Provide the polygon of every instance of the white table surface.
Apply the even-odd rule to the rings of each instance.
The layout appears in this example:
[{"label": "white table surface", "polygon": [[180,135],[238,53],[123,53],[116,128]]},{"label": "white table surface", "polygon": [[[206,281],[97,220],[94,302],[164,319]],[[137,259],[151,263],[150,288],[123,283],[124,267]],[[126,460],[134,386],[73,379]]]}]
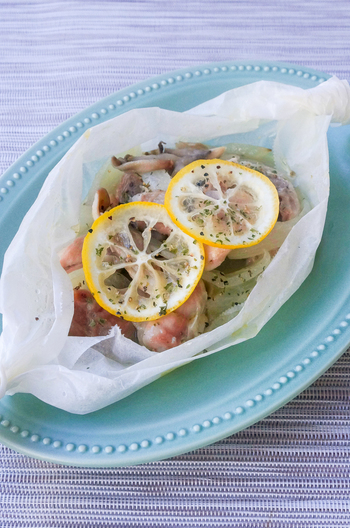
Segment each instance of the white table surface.
[{"label": "white table surface", "polygon": [[[133,467],[113,469],[91,469],[64,467],[28,458],[0,445],[0,528],[123,527],[176,527],[232,526],[240,528],[334,528],[350,526],[350,466],[349,455],[350,433],[350,355],[348,351],[333,367],[300,396],[268,418],[244,431],[216,444],[170,460]],[[314,68],[350,80],[350,4],[347,0],[319,1],[256,0],[182,1],[130,1],[125,0],[25,1],[0,2],[0,174],[34,143],[66,119],[99,99],[131,84],[171,70],[216,61],[249,59],[286,61]]]}]

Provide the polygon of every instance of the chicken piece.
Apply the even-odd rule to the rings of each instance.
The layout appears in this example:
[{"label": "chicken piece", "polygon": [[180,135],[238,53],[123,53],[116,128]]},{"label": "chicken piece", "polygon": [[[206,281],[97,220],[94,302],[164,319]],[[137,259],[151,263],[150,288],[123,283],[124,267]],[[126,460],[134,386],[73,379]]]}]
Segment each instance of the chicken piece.
[{"label": "chicken piece", "polygon": [[91,337],[108,335],[109,331],[113,326],[118,325],[123,335],[130,339],[135,340],[136,334],[136,330],[133,324],[111,314],[98,305],[91,293],[87,290],[82,289],[74,290],[74,313],[69,333],[69,336],[76,336]]},{"label": "chicken piece", "polygon": [[278,176],[269,177],[270,181],[274,184],[277,190],[279,197],[280,204],[279,209],[279,215],[278,220],[283,222],[290,220],[295,217],[300,213],[301,209],[300,202],[296,192],[293,186],[290,182],[285,179]]},{"label": "chicken piece", "polygon": [[153,351],[157,352],[161,352],[179,345],[187,339],[188,324],[186,318],[173,312],[157,320],[148,322],[135,323],[137,330],[138,339],[140,344]]},{"label": "chicken piece", "polygon": [[117,205],[127,203],[129,203],[134,195],[141,193],[144,189],[142,177],[137,174],[133,172],[126,172],[123,176],[119,185],[116,192],[116,197]]},{"label": "chicken piece", "polygon": [[198,313],[203,311],[203,308],[207,300],[207,292],[204,283],[201,279],[196,287],[186,302],[181,305],[175,312],[189,320],[198,315]]},{"label": "chicken piece", "polygon": [[187,340],[191,339],[204,332],[207,322],[207,318],[205,314],[205,310],[207,301],[207,292],[203,281],[201,279],[189,299],[175,311],[175,313],[184,317],[185,317],[188,322],[187,336]]},{"label": "chicken piece", "polygon": [[67,248],[65,248],[60,258],[60,263],[67,273],[77,270],[82,268],[82,249],[85,236],[77,237]]},{"label": "chicken piece", "polygon": [[157,320],[146,322],[135,323],[137,330],[138,339],[140,344],[155,352],[161,352],[177,346],[186,341],[198,335],[204,331],[206,320],[204,313],[207,297],[206,290],[203,281],[200,281],[192,294],[186,302],[175,311]]},{"label": "chicken piece", "polygon": [[279,197],[280,204],[278,221],[282,221],[282,222],[290,220],[298,215],[301,210],[300,202],[297,194],[291,182],[277,175],[276,170],[270,167],[257,162],[253,162],[245,160],[240,160],[239,163],[247,167],[258,171],[267,176],[274,185],[276,187]]},{"label": "chicken piece", "polygon": [[231,249],[224,249],[222,248],[209,246],[204,244],[205,260],[205,270],[210,271],[218,267],[225,259],[229,252],[230,253]]}]

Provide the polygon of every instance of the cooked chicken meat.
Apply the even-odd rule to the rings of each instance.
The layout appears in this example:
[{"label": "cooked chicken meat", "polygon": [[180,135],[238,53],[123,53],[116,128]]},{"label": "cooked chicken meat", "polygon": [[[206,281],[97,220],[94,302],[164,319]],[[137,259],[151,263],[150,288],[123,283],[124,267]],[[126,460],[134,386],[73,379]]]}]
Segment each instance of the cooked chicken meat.
[{"label": "cooked chicken meat", "polygon": [[82,268],[82,249],[85,236],[82,236],[75,239],[63,252],[60,259],[60,263],[67,273],[77,270]]},{"label": "cooked chicken meat", "polygon": [[138,194],[142,192],[143,188],[143,181],[140,175],[133,172],[126,172],[123,176],[121,181],[119,185],[116,192],[116,198],[117,202],[116,205],[130,202],[133,196]]},{"label": "cooked chicken meat", "polygon": [[185,303],[173,312],[157,320],[146,322],[135,323],[139,343],[156,352],[161,352],[177,346],[186,341],[198,335],[204,331],[206,320],[204,313],[207,296],[206,290],[203,281],[200,281],[192,294]]},{"label": "cooked chicken meat", "polygon": [[136,336],[136,330],[133,324],[111,314],[102,308],[95,300],[89,290],[79,289],[74,291],[74,313],[69,333],[70,336],[83,336],[90,337],[107,335],[113,326],[118,325],[123,335],[128,338],[134,340]]},{"label": "cooked chicken meat", "polygon": [[244,160],[238,160],[236,162],[258,171],[267,176],[276,187],[279,197],[280,204],[278,221],[282,221],[282,222],[290,220],[298,215],[301,210],[300,202],[298,196],[292,183],[278,175],[274,169],[265,165]]}]

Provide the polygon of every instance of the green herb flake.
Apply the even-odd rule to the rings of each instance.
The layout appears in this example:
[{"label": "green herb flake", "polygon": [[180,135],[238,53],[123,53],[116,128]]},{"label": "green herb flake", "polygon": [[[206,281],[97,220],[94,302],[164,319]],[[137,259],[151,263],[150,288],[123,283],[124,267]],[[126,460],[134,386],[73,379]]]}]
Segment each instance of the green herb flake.
[{"label": "green herb flake", "polygon": [[162,306],[160,307],[159,316],[161,316],[166,315],[167,311],[167,305]]}]

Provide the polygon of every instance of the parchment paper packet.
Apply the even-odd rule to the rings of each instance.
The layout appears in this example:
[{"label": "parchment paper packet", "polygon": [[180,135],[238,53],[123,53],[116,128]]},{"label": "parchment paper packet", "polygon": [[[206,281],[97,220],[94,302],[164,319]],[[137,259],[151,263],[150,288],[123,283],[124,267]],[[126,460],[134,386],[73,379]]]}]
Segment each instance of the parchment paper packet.
[{"label": "parchment paper packet", "polygon": [[[89,413],[119,400],[158,378],[162,373],[255,336],[280,307],[298,288],[310,272],[323,231],[329,191],[328,147],[326,134],[330,123],[345,124],[350,122],[350,91],[348,83],[334,77],[314,88],[307,90],[278,83],[263,81],[229,91],[185,113],[149,108],[132,110],[87,131],[49,174],[35,202],[26,215],[5,256],[0,286],[0,308],[3,315],[3,332],[0,339],[1,395],[22,392],[32,393],[45,402],[73,413]],[[68,337],[73,311],[73,293],[70,279],[59,263],[59,252],[75,239],[81,204],[91,186],[96,172],[110,157],[140,145],[144,148],[155,148],[161,139],[172,147],[177,140],[208,143],[213,146],[234,142],[273,148],[276,168],[293,175],[293,183],[308,200],[312,208],[293,228],[272,262],[263,273],[238,315],[229,322],[182,345],[161,353],[154,353],[122,336],[118,327],[114,327],[109,336],[92,338]]]}]

